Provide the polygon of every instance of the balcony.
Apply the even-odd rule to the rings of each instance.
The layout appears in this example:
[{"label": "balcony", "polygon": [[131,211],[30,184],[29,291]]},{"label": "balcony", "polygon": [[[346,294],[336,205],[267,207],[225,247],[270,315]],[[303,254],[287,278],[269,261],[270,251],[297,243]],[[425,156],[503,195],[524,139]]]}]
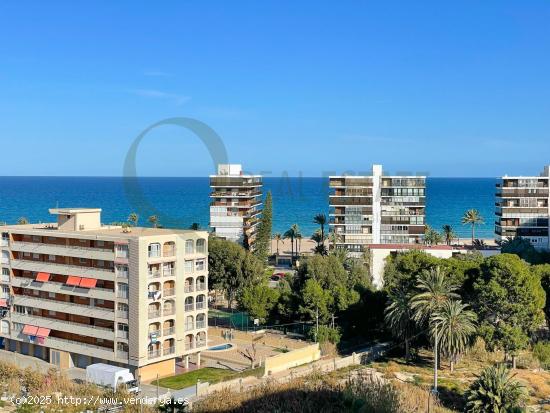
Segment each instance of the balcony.
[{"label": "balcony", "polygon": [[10,259],[5,257],[1,257],[0,260],[0,264],[7,265],[11,264],[10,263]]},{"label": "balcony", "polygon": [[261,191],[253,190],[251,191],[215,191],[210,194],[211,199],[212,198],[253,198],[262,195]]},{"label": "balcony", "polygon": [[71,275],[90,278],[96,278],[101,280],[114,281],[114,271],[98,268],[74,265],[52,263],[45,261],[37,261],[18,259],[13,259],[11,262],[11,267],[15,269],[38,272],[42,271],[62,275]]},{"label": "balcony", "polygon": [[14,295],[14,304],[24,306],[59,312],[112,321],[114,320],[115,316],[114,310],[104,309],[104,308],[72,303],[53,299],[22,295]]},{"label": "balcony", "polygon": [[109,340],[114,340],[114,330],[110,328],[101,327],[93,325],[79,323],[34,315],[27,314],[23,314],[12,312],[11,317],[12,321],[24,324],[38,325],[45,328],[92,337]]},{"label": "balcony", "polygon": [[114,251],[103,248],[97,248],[80,246],[68,245],[50,244],[34,242],[12,241],[11,244],[12,251],[35,253],[49,255],[54,255],[78,258],[82,258],[107,261],[114,261],[115,256]]},{"label": "balcony", "polygon": [[374,186],[373,185],[372,178],[348,177],[344,177],[342,178],[330,178],[329,183],[329,187],[333,188],[338,187],[363,186],[370,187]]},{"label": "balcony", "polygon": [[164,348],[163,351],[163,356],[165,356],[170,355],[175,353],[175,346],[171,346],[173,347]]},{"label": "balcony", "polygon": [[199,291],[203,291],[206,290],[206,283],[199,283],[197,285],[197,289],[195,290]]},{"label": "balcony", "polygon": [[166,297],[170,297],[175,295],[175,288],[168,288],[163,290],[163,296]]},{"label": "balcony", "polygon": [[185,345],[185,350],[190,350],[194,348],[194,343],[192,342],[186,342]]},{"label": "balcony", "polygon": [[163,329],[163,336],[169,336],[175,334],[175,327],[171,327]]},{"label": "balcony", "polygon": [[163,269],[162,273],[163,275],[163,277],[170,277],[175,276],[175,270],[172,268],[168,268],[170,269]]},{"label": "balcony", "polygon": [[148,319],[152,319],[161,317],[161,312],[160,310],[157,310],[153,311],[149,311],[148,314]]},{"label": "balcony", "polygon": [[339,197],[333,196],[329,198],[329,205],[334,206],[361,206],[372,205],[372,197]]},{"label": "balcony", "polygon": [[197,321],[196,324],[196,329],[201,329],[206,328],[206,321]]},{"label": "balcony", "polygon": [[175,307],[171,308],[169,308],[164,310],[163,312],[163,316],[170,316],[175,314]]},{"label": "balcony", "polygon": [[206,307],[206,302],[197,302],[196,305],[196,310],[198,310],[205,309]]},{"label": "balcony", "polygon": [[206,346],[206,340],[197,340],[196,345],[197,348],[204,347]]},{"label": "balcony", "polygon": [[193,285],[185,285],[184,290],[185,293],[190,293],[194,292],[194,290]]},{"label": "balcony", "polygon": [[259,199],[258,201],[248,202],[244,201],[238,202],[223,202],[215,201],[210,203],[210,206],[218,206],[233,208],[250,208],[261,205],[262,202]]},{"label": "balcony", "polygon": [[33,278],[23,277],[12,277],[11,282],[14,287],[19,287],[48,292],[72,295],[97,299],[100,299],[113,301],[115,296],[114,290],[100,288],[96,287],[92,289],[86,289],[77,287],[69,286],[63,283],[49,281],[45,283],[37,282]]},{"label": "balcony", "polygon": [[159,271],[149,271],[148,274],[148,278],[154,279],[155,278],[160,278],[161,276],[161,272]]},{"label": "balcony", "polygon": [[112,351],[108,348],[80,342],[72,340],[68,340],[55,337],[49,337],[45,339],[45,346],[64,351],[80,354],[91,354],[95,357],[108,360],[115,361],[115,355],[114,348]]},{"label": "balcony", "polygon": [[148,354],[148,358],[151,359],[157,358],[161,356],[161,350],[159,349],[157,350],[149,351]]},{"label": "balcony", "polygon": [[9,240],[7,239],[2,238],[1,240],[0,238],[0,247],[5,247],[9,246]]},{"label": "balcony", "polygon": [[229,188],[238,187],[261,187],[262,185],[261,178],[256,178],[234,177],[216,177],[210,177],[210,187],[225,187]]},{"label": "balcony", "polygon": [[186,332],[187,331],[191,331],[194,330],[194,327],[193,323],[186,323],[184,328]]},{"label": "balcony", "polygon": [[117,310],[116,313],[116,317],[119,318],[124,319],[128,319],[129,313],[128,311],[121,310]]},{"label": "balcony", "polygon": [[129,332],[127,331],[121,330],[117,330],[116,335],[117,338],[122,339],[126,339],[126,341],[129,337]]},{"label": "balcony", "polygon": [[185,311],[194,311],[194,305],[192,304],[185,304]]},{"label": "balcony", "polygon": [[129,357],[129,353],[125,351],[119,350],[117,350],[116,355],[117,359],[122,360],[123,360],[127,361]]}]

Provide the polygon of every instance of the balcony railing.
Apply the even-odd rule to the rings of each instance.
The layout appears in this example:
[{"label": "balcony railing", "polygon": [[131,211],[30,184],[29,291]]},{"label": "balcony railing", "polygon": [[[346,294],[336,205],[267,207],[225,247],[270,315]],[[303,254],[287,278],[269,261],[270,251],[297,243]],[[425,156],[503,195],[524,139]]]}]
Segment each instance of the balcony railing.
[{"label": "balcony railing", "polygon": [[128,331],[121,330],[117,330],[116,336],[117,338],[128,339],[129,335]]},{"label": "balcony railing", "polygon": [[185,285],[184,290],[185,293],[190,293],[194,291],[193,286],[191,285]]},{"label": "balcony railing", "polygon": [[148,358],[150,359],[157,358],[161,356],[161,350],[159,349],[157,350],[149,351],[148,354]]},{"label": "balcony railing", "polygon": [[0,239],[0,247],[7,247],[9,245],[9,241],[6,239]]},{"label": "balcony railing", "polygon": [[194,330],[194,326],[193,323],[186,323],[185,326],[185,331],[189,331]]},{"label": "balcony railing", "polygon": [[198,329],[205,328],[206,326],[206,321],[197,321],[196,324],[196,328]]},{"label": "balcony railing", "polygon": [[196,309],[198,310],[206,308],[206,302],[197,302],[196,305]]},{"label": "balcony railing", "polygon": [[168,289],[164,289],[163,292],[164,297],[168,297],[176,295],[175,294],[175,288],[166,288]]},{"label": "balcony railing", "polygon": [[206,289],[206,283],[198,283],[197,286],[196,290],[199,291],[207,290]]},{"label": "balcony railing", "polygon": [[167,336],[175,334],[175,326],[163,329],[163,336]]},{"label": "balcony railing", "polygon": [[176,353],[175,352],[175,348],[173,345],[172,347],[164,348],[163,350],[163,354],[164,356],[172,354]]},{"label": "balcony railing", "polygon": [[175,313],[175,308],[167,308],[169,309],[164,309],[163,314],[163,316],[167,316],[174,315]]},{"label": "balcony railing", "polygon": [[152,271],[148,272],[148,277],[151,278],[160,278],[161,276],[161,272],[159,271]]},{"label": "balcony railing", "polygon": [[175,275],[175,272],[173,268],[168,268],[170,269],[163,269],[163,276],[166,277],[170,277]]},{"label": "balcony railing", "polygon": [[116,313],[117,317],[125,319],[127,319],[129,314],[128,315],[128,311],[122,310],[117,310]]},{"label": "balcony railing", "polygon": [[156,310],[154,311],[149,311],[148,313],[148,317],[149,319],[158,318],[161,316],[161,312],[160,310]]},{"label": "balcony railing", "polygon": [[185,304],[185,311],[193,311],[194,307],[194,305],[192,304]]},{"label": "balcony railing", "polygon": [[185,345],[185,350],[189,350],[194,348],[194,343],[192,342],[186,342]]},{"label": "balcony railing", "polygon": [[206,340],[197,340],[196,345],[197,348],[206,346]]}]

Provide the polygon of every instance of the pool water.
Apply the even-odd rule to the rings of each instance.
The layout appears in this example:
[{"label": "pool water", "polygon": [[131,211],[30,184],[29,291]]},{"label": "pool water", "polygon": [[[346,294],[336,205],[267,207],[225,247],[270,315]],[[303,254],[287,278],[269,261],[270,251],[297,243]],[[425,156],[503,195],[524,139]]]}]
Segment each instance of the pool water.
[{"label": "pool water", "polygon": [[208,348],[207,351],[216,351],[225,350],[229,349],[233,347],[233,346],[234,345],[226,343],[228,344],[223,344],[211,347]]}]

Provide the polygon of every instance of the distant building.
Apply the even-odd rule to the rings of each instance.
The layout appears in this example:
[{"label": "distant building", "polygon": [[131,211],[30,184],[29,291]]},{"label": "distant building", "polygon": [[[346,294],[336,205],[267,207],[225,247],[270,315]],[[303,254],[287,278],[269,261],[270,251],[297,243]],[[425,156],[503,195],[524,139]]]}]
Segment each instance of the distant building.
[{"label": "distant building", "polygon": [[253,249],[262,208],[262,177],[258,175],[248,175],[243,173],[241,164],[219,164],[218,173],[210,176],[210,184],[212,191],[210,196],[212,200],[210,204],[210,226],[216,236],[240,243]]},{"label": "distant building", "polygon": [[186,364],[192,355],[199,361],[201,352],[207,346],[208,294],[208,233],[204,231],[178,230],[133,227],[129,229],[101,224],[100,209],[50,209],[57,218],[56,223],[0,226],[1,271],[0,286],[0,345],[8,350],[40,358],[61,368],[82,367],[99,362],[127,367],[143,381],[175,373],[175,357],[182,357]]},{"label": "distant building", "polygon": [[329,198],[330,214],[331,218],[330,225],[338,237],[336,244],[336,248],[344,248],[356,255],[360,255],[369,244],[417,244],[422,243],[425,230],[425,176],[397,176],[383,175],[382,165],[373,165],[371,176],[329,176],[329,185],[332,191]]},{"label": "distant building", "polygon": [[550,177],[550,166],[545,166],[544,171],[538,176],[503,176],[496,186],[496,213],[495,232],[496,240],[500,241],[510,237],[520,236],[530,241],[533,246],[539,249],[550,249],[550,235],[549,231],[550,201],[549,183]]},{"label": "distant building", "polygon": [[[384,278],[383,280],[385,266],[387,262],[388,257],[412,250],[418,250],[437,258],[445,259],[472,252],[472,249],[465,247],[441,245],[432,246],[404,244],[377,244],[368,246],[370,258],[369,263],[374,287],[378,289],[382,288],[384,284]],[[500,253],[498,248],[488,247],[482,250],[478,250],[484,257],[496,255]]]}]

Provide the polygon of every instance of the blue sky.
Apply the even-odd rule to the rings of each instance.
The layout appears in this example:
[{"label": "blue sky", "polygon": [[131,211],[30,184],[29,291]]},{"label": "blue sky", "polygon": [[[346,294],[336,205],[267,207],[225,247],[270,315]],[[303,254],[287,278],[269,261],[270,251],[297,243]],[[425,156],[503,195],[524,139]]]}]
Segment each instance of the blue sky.
[{"label": "blue sky", "polygon": [[[2,156],[0,175],[121,175],[124,156],[135,137],[150,124],[172,116],[194,117],[210,125],[223,138],[232,162],[245,164],[245,169],[274,176],[287,174],[313,176],[369,169],[371,163],[382,163],[388,171],[425,172],[433,176],[489,176],[538,173],[550,160],[550,1],[490,1],[314,2],[300,1],[230,2],[170,1],[162,2],[0,2],[0,139]],[[206,150],[189,131],[163,126],[147,136],[138,154],[138,174],[146,176],[200,176],[212,173],[212,163]]]}]

